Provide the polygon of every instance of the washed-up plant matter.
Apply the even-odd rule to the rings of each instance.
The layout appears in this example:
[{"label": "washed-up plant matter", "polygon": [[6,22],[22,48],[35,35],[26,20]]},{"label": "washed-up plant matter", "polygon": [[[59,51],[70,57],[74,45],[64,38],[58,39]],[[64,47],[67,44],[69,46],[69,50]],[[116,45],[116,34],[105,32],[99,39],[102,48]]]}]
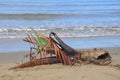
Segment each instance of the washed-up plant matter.
[{"label": "washed-up plant matter", "polygon": [[24,41],[32,44],[33,46],[30,47],[30,51],[29,58],[30,56],[30,61],[26,62],[14,67],[10,68],[11,69],[22,68],[26,67],[30,67],[38,65],[48,64],[61,63],[64,65],[75,65],[77,64],[88,63],[86,64],[91,63],[101,65],[107,65],[111,63],[111,57],[109,53],[108,51],[107,53],[107,51],[103,49],[99,49],[95,48],[96,49],[79,50],[74,49],[63,42],[56,34],[57,33],[52,32],[48,35],[50,36],[42,35],[44,34],[39,34],[38,32],[33,29],[32,28],[33,35],[32,33],[28,33],[26,38],[25,36],[24,40],[23,38]]}]

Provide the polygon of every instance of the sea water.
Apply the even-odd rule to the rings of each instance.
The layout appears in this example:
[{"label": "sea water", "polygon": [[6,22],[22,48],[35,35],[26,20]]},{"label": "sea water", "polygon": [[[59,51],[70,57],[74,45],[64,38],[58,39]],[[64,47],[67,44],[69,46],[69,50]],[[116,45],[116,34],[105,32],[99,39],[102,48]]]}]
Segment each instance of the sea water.
[{"label": "sea water", "polygon": [[[71,38],[61,38],[65,43],[75,49],[85,49],[94,48],[98,48],[113,47],[120,47],[120,36],[109,36],[105,37],[87,37]],[[0,48],[0,53],[4,53],[8,52],[7,53],[11,52],[24,51],[29,51],[31,46],[35,46],[31,44],[23,41],[24,40],[16,38],[8,39],[10,38],[2,39],[4,38],[0,39],[0,45],[1,43]]]},{"label": "sea water", "polygon": [[[53,32],[57,33],[57,35],[61,37],[68,38],[67,40],[69,45],[78,48],[82,46],[83,48],[96,47],[101,47],[118,46],[119,48],[120,44],[119,40],[120,34],[120,0],[0,0],[0,40],[5,39],[16,40],[16,38],[20,38],[21,42],[24,37],[25,37],[27,32],[31,30],[32,27],[40,33],[47,35],[51,32]],[[16,41],[15,43],[12,51],[20,50],[24,50],[26,48],[19,47],[16,49],[17,45],[21,43],[20,41]],[[6,43],[1,45],[0,46],[0,51],[9,51],[7,47],[9,47]],[[26,45],[23,41],[23,46]],[[86,39],[86,42],[84,42],[84,39]],[[73,44],[69,42],[74,42],[74,44]],[[99,42],[94,42],[94,41],[98,41]],[[81,40],[77,40],[80,39],[82,39]]]}]

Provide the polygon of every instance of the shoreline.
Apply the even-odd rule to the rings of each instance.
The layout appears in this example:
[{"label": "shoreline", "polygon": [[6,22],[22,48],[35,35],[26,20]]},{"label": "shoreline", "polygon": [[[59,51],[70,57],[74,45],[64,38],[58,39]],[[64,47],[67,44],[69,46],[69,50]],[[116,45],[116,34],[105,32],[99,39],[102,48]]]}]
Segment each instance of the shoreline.
[{"label": "shoreline", "polygon": [[[25,55],[29,54],[29,51],[15,51],[11,52],[0,52],[0,64],[3,63],[10,63],[19,62],[23,59]],[[110,55],[115,56],[119,56],[120,58],[120,47],[106,47],[101,49],[104,49],[110,53]],[[90,49],[92,48],[87,48]],[[78,49],[81,50],[83,49]]]}]

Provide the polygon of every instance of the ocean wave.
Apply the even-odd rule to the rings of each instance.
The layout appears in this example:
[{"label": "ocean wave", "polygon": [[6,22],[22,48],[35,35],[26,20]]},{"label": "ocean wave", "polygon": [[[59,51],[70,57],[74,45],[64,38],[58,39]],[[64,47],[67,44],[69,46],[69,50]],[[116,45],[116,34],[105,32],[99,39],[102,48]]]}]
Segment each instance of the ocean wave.
[{"label": "ocean wave", "polygon": [[0,14],[0,20],[6,20],[7,18],[7,20],[11,19],[16,20],[37,20],[50,19],[59,18],[71,16],[78,16],[78,14],[42,14],[32,13],[28,14],[30,13],[26,13],[22,14]]},{"label": "ocean wave", "polygon": [[[58,27],[60,28],[56,27],[48,27],[34,28],[36,31],[42,34],[49,35],[50,32],[54,32],[58,34],[58,36],[63,37],[83,37],[98,36],[111,36],[120,35],[120,27],[90,27],[84,26],[86,27]],[[28,32],[32,33],[31,28],[0,28],[0,38],[24,38]]]}]

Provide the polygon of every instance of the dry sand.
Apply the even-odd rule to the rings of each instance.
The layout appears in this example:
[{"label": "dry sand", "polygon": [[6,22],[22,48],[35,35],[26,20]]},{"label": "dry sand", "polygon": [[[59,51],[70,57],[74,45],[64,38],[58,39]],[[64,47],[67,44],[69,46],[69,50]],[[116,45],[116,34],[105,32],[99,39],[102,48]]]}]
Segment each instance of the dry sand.
[{"label": "dry sand", "polygon": [[[0,80],[120,80],[120,69],[116,68],[117,67],[106,66],[102,66],[89,64],[85,65],[69,66],[65,66],[61,64],[44,65],[32,67],[28,68],[12,70],[8,70],[9,68],[14,66],[18,64],[20,62],[22,62],[22,60],[26,52],[13,52],[15,53],[10,53],[0,54]],[[120,48],[104,48],[109,51],[112,56],[112,64],[120,64]]]}]

